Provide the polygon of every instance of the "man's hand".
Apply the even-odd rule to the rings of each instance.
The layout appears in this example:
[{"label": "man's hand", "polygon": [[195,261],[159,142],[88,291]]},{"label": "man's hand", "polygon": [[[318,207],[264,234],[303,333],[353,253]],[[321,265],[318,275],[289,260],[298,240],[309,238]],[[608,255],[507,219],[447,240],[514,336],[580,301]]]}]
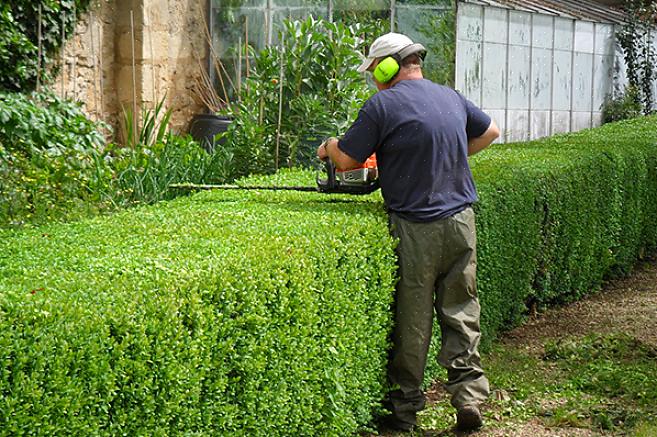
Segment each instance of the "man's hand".
[{"label": "man's hand", "polygon": [[348,170],[360,167],[362,163],[355,160],[340,150],[338,146],[338,139],[332,136],[319,146],[317,150],[317,156],[322,160],[331,159],[332,161],[338,169]]},{"label": "man's hand", "polygon": [[330,158],[328,151],[329,144],[333,142],[337,143],[337,138],[333,137],[331,137],[326,140],[318,147],[317,151],[317,155],[320,160],[325,160]]}]

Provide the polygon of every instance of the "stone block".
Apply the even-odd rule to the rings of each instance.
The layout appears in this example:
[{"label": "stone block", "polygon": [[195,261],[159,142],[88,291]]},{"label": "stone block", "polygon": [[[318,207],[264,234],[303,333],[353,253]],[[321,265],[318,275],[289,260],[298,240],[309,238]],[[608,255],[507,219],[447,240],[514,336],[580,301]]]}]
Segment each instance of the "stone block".
[{"label": "stone block", "polygon": [[168,28],[171,17],[169,11],[170,6],[169,1],[153,0],[144,0],[145,20],[148,25],[159,28]]},{"label": "stone block", "polygon": [[189,58],[193,59],[198,56],[199,57],[203,57],[203,52],[198,53],[199,50],[195,49],[190,38],[186,35],[182,34],[177,34],[175,35],[171,35],[168,48],[168,57],[173,60],[176,60],[182,58]]},{"label": "stone block", "polygon": [[[121,63],[131,63],[132,59],[132,51],[133,37],[129,28],[126,32],[120,33],[117,39],[116,52],[117,60]],[[140,61],[144,59],[143,35],[135,33],[134,40],[134,53],[136,62]]]},{"label": "stone block", "polygon": [[154,62],[166,60],[169,58],[170,42],[170,36],[168,32],[158,31],[147,31],[144,35],[144,39],[143,54],[144,58],[150,62]]},{"label": "stone block", "polygon": [[[124,105],[133,101],[133,72],[131,66],[123,66],[118,69],[116,77],[116,89],[119,102]],[[136,70],[135,74],[136,80],[136,89],[137,99],[139,100],[141,95],[140,72]]]}]

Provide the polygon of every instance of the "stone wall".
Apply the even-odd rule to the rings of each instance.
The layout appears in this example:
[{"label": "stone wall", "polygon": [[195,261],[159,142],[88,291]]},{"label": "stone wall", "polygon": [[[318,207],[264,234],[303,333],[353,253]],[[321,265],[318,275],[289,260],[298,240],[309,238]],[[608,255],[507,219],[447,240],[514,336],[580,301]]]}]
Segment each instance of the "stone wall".
[{"label": "stone wall", "polygon": [[151,108],[161,100],[165,98],[165,108],[173,111],[172,126],[176,131],[186,132],[191,117],[204,109],[193,96],[192,87],[206,64],[206,42],[204,30],[207,0],[98,0],[77,25],[74,37],[70,38],[62,54],[63,67],[53,86],[57,94],[80,101],[86,113],[93,119],[107,121],[118,134],[123,108],[140,111],[140,108]]}]

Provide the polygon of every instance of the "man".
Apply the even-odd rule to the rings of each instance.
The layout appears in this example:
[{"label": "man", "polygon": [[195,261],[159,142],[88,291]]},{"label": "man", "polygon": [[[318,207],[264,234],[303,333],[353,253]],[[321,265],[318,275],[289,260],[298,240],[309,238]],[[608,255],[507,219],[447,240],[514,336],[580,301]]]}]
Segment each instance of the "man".
[{"label": "man", "polygon": [[462,430],[472,430],[483,426],[479,405],[488,397],[489,385],[481,367],[478,349],[480,338],[480,309],[476,289],[476,240],[474,214],[471,205],[478,199],[467,158],[490,145],[500,135],[497,126],[488,116],[454,90],[423,79],[421,64],[426,50],[402,34],[389,33],[375,40],[358,72],[371,71],[379,91],[363,105],[355,122],[340,140],[331,137],[316,150],[320,159],[330,158],[339,169],[355,168],[376,152],[382,193],[389,216],[391,234],[399,240],[397,249],[399,276],[395,297],[395,323],[388,375],[394,390],[388,394],[387,405],[391,412],[386,426],[406,431],[416,426],[416,413],[424,408],[425,398],[421,388],[432,330],[434,307],[441,326],[442,345],[438,362],[448,370],[447,389],[450,393],[452,405],[457,409],[457,427]]}]

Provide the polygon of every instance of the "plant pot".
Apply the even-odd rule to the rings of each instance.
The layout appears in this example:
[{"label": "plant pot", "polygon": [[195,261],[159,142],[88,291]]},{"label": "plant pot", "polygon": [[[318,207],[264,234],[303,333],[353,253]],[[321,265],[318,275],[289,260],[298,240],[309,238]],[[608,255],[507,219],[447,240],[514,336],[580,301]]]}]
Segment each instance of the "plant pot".
[{"label": "plant pot", "polygon": [[222,144],[225,140],[224,138],[216,139],[217,135],[226,131],[232,120],[230,117],[216,115],[214,114],[196,114],[191,121],[189,131],[192,137],[193,138],[200,143],[203,148],[210,153],[213,152],[217,144]]}]

